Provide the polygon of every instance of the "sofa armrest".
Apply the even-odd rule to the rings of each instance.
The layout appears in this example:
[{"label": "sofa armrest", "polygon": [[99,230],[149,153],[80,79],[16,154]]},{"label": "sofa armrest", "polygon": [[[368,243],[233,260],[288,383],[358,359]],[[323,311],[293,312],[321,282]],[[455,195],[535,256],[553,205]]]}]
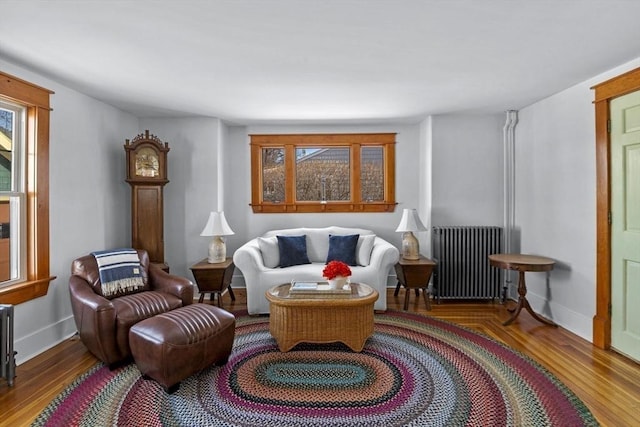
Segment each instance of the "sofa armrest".
[{"label": "sofa armrest", "polygon": [[373,247],[370,261],[370,265],[374,266],[378,269],[384,268],[388,272],[389,268],[397,263],[399,259],[399,250],[389,242],[381,238],[376,236]]},{"label": "sofa armrest", "polygon": [[264,260],[256,239],[253,239],[243,245],[235,251],[233,258],[234,263],[241,271],[243,275],[249,272],[254,272],[263,271],[268,269],[264,264]]},{"label": "sofa armrest", "polygon": [[149,268],[149,276],[151,288],[158,291],[168,293],[174,295],[182,300],[182,305],[185,306],[193,303],[193,295],[194,293],[193,284],[190,280],[183,277],[173,275],[166,272],[157,266],[151,265]]}]

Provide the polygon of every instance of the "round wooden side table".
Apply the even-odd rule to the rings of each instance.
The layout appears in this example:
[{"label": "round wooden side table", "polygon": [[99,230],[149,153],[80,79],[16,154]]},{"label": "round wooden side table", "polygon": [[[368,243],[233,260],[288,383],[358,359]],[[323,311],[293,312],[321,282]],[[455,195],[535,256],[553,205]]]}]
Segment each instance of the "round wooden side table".
[{"label": "round wooden side table", "polygon": [[509,270],[514,270],[519,272],[518,292],[519,296],[517,306],[513,309],[508,309],[512,314],[510,318],[502,324],[505,326],[511,324],[518,316],[524,307],[537,321],[553,326],[558,326],[555,322],[542,317],[533,311],[526,297],[527,290],[525,280],[525,272],[538,272],[549,271],[554,268],[555,261],[549,258],[540,256],[521,254],[494,254],[489,256],[490,265],[496,267]]}]

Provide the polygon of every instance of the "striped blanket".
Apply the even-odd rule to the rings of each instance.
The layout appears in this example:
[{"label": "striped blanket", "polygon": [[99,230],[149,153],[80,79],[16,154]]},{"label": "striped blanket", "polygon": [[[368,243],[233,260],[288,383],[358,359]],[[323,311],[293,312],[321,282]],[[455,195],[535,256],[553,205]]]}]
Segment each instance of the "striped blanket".
[{"label": "striped blanket", "polygon": [[92,252],[98,265],[102,292],[103,296],[110,296],[118,294],[134,292],[144,286],[141,271],[141,264],[136,250],[129,248],[118,249]]}]

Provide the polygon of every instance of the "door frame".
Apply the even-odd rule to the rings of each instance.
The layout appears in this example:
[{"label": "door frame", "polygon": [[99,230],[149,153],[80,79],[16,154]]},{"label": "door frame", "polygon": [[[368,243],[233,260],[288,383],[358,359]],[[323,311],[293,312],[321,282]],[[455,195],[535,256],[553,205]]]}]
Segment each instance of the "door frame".
[{"label": "door frame", "polygon": [[593,344],[597,347],[604,349],[609,349],[611,345],[611,228],[609,224],[611,205],[610,144],[609,124],[610,120],[610,101],[614,98],[640,90],[640,67],[591,87],[595,92],[595,126],[596,160],[596,313],[593,319]]}]

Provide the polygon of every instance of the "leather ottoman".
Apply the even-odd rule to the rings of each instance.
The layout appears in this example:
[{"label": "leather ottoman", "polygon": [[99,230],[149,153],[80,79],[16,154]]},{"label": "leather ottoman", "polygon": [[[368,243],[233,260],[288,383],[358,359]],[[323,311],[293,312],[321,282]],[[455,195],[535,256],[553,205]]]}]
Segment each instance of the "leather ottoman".
[{"label": "leather ottoman", "polygon": [[230,313],[217,307],[205,304],[191,304],[144,320],[132,326],[129,333],[129,344],[135,361],[142,374],[155,380],[170,393],[178,389],[180,381],[213,364],[221,365],[226,363],[231,352],[235,333],[235,317]]}]

